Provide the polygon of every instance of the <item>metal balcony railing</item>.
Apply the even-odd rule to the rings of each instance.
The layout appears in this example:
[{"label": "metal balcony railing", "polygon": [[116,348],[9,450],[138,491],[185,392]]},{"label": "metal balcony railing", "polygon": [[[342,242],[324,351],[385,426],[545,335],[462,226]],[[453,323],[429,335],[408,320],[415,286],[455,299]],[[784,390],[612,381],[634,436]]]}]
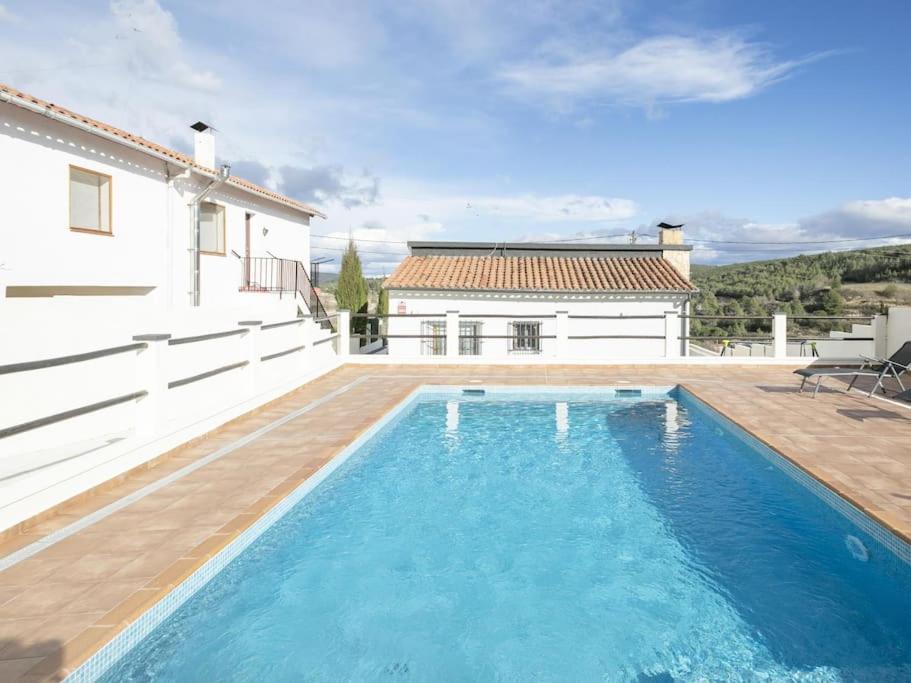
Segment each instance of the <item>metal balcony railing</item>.
[{"label": "metal balcony railing", "polygon": [[323,326],[334,330],[333,324],[304,266],[300,261],[273,257],[257,257],[237,256],[241,262],[241,291],[260,292],[297,293],[304,299],[314,320]]}]

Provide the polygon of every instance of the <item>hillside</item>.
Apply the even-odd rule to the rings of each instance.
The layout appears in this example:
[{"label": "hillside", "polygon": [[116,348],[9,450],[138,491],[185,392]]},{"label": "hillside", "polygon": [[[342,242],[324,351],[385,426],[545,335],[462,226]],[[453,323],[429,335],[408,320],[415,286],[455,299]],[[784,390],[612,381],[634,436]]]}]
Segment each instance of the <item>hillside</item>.
[{"label": "hillside", "polygon": [[[889,305],[911,305],[911,245],[897,246],[799,256],[781,259],[748,262],[719,266],[693,265],[691,278],[700,290],[695,300],[695,313],[705,315],[752,316],[767,317],[778,311],[794,316],[807,315],[867,315],[879,312]],[[744,336],[770,334],[770,319],[751,321],[693,321],[691,333],[696,336]],[[813,336],[837,329],[850,329],[850,323],[834,321],[791,321],[788,334]],[[322,299],[328,310],[334,311],[337,273],[325,273],[321,278]],[[384,277],[367,278],[369,294],[369,310],[373,311]]]},{"label": "hillside", "polygon": [[[779,311],[793,316],[808,315],[866,315],[880,312],[886,305],[911,303],[911,245],[797,256],[790,258],[715,266],[693,265],[692,278],[701,291],[696,300],[696,312],[703,315],[766,316]],[[739,335],[768,333],[770,323],[757,321],[694,321],[692,335]],[[850,329],[847,323],[820,321],[795,321],[790,330],[791,334],[823,334],[834,329]]]}]

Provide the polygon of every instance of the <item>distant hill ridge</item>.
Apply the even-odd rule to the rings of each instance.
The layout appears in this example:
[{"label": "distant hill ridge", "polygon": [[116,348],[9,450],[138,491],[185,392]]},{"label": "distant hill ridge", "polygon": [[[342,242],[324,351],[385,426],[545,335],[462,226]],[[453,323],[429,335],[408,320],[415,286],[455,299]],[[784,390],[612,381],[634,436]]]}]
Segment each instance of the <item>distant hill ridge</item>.
[{"label": "distant hill ridge", "polygon": [[[834,252],[716,266],[693,265],[692,280],[701,290],[695,301],[697,312],[704,315],[753,316],[767,316],[780,311],[793,315],[839,315],[876,313],[888,304],[905,303],[910,287],[901,283],[911,283],[911,244],[849,251]],[[768,323],[746,321],[694,321],[694,334],[742,334],[767,331]],[[798,324],[805,331],[826,332],[831,329],[847,329],[847,325],[808,321]],[[870,283],[883,283],[882,287],[863,287]]]}]

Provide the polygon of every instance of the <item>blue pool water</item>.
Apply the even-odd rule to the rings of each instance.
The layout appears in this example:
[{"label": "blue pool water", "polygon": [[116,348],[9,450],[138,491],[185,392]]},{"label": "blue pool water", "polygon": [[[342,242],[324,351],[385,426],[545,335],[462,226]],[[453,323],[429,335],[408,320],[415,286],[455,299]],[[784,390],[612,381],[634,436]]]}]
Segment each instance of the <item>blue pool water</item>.
[{"label": "blue pool water", "polygon": [[483,680],[522,681],[901,681],[911,680],[911,568],[803,486],[687,396],[612,399],[609,394],[540,394],[471,396],[428,394],[416,401],[107,673],[109,681],[466,681]]}]

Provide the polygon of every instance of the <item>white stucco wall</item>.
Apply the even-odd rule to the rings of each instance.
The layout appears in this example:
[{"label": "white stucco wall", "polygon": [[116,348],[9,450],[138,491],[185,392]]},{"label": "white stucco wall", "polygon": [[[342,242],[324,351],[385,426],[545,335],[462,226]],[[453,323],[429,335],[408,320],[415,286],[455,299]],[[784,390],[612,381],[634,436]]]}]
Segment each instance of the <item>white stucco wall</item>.
[{"label": "white stucco wall", "polygon": [[[246,247],[245,226],[246,215],[251,214],[250,242],[250,257],[274,257],[301,261],[309,272],[309,222],[306,216],[271,202],[259,200],[228,185],[223,185],[207,196],[205,200],[225,207],[225,255],[202,253],[200,257],[201,306],[229,307],[242,306],[248,301],[270,296],[257,292],[243,292],[239,289],[243,281],[242,262],[234,255],[244,256]],[[186,212],[186,201],[205,186],[202,182],[192,185],[192,191],[181,193],[178,200],[183,206],[185,228],[176,230],[178,236],[175,261],[182,264],[177,275],[186,283],[177,293],[177,303],[188,304],[191,278],[189,250],[191,243],[189,212]]]},{"label": "white stucco wall", "polygon": [[[570,317],[568,336],[611,335],[637,335],[662,337],[658,339],[622,339],[568,340],[569,355],[578,358],[664,358],[665,311],[683,312],[687,297],[668,295],[579,295],[570,297],[559,295],[468,293],[426,293],[392,290],[390,294],[390,313],[399,313],[402,302],[408,314],[444,314],[448,311],[458,310],[464,320],[479,320],[482,324],[481,335],[509,335],[509,322],[535,320],[518,316],[533,315],[552,316],[558,311],[568,311]],[[422,355],[420,339],[393,339],[389,340],[389,356],[394,357],[412,357]],[[389,318],[389,334],[421,334],[421,320],[443,320],[443,318],[396,318]],[[526,355],[509,351],[509,339],[483,339],[481,343],[481,356],[497,358]],[[596,316],[661,316],[657,319],[603,320],[573,318],[573,316]],[[556,335],[556,319],[541,317],[541,335]],[[557,351],[555,339],[542,339],[540,356],[554,356]],[[483,318],[483,315],[505,315],[518,317]],[[685,321],[681,321],[679,334],[684,335]]]},{"label": "white stucco wall", "polygon": [[[190,308],[192,277],[192,234],[188,201],[210,181],[155,157],[7,103],[0,103],[0,185],[3,189],[4,223],[0,238],[0,324],[5,296],[24,287],[72,287],[70,306],[82,306],[89,287],[121,288],[100,293],[114,300],[128,291],[135,307]],[[225,256],[201,255],[201,304],[206,307],[234,308],[269,299],[260,293],[240,292],[242,265],[232,252],[245,253],[245,213],[251,213],[251,255],[298,259],[309,269],[309,219],[306,214],[225,184],[207,198],[225,207]],[[112,176],[112,235],[71,231],[69,224],[69,172],[70,164]]]},{"label": "white stucco wall", "polygon": [[[3,189],[3,227],[0,233],[0,285],[77,286],[125,286],[154,287],[147,300],[159,302],[167,254],[164,248],[164,237],[167,224],[167,191],[164,162],[7,104],[0,103],[0,185]],[[112,236],[75,232],[69,228],[69,168],[72,164],[112,176]]]},{"label": "white stucco wall", "polygon": [[886,356],[888,357],[901,347],[904,343],[911,340],[911,307],[903,306],[889,307],[887,322],[887,341]]}]

